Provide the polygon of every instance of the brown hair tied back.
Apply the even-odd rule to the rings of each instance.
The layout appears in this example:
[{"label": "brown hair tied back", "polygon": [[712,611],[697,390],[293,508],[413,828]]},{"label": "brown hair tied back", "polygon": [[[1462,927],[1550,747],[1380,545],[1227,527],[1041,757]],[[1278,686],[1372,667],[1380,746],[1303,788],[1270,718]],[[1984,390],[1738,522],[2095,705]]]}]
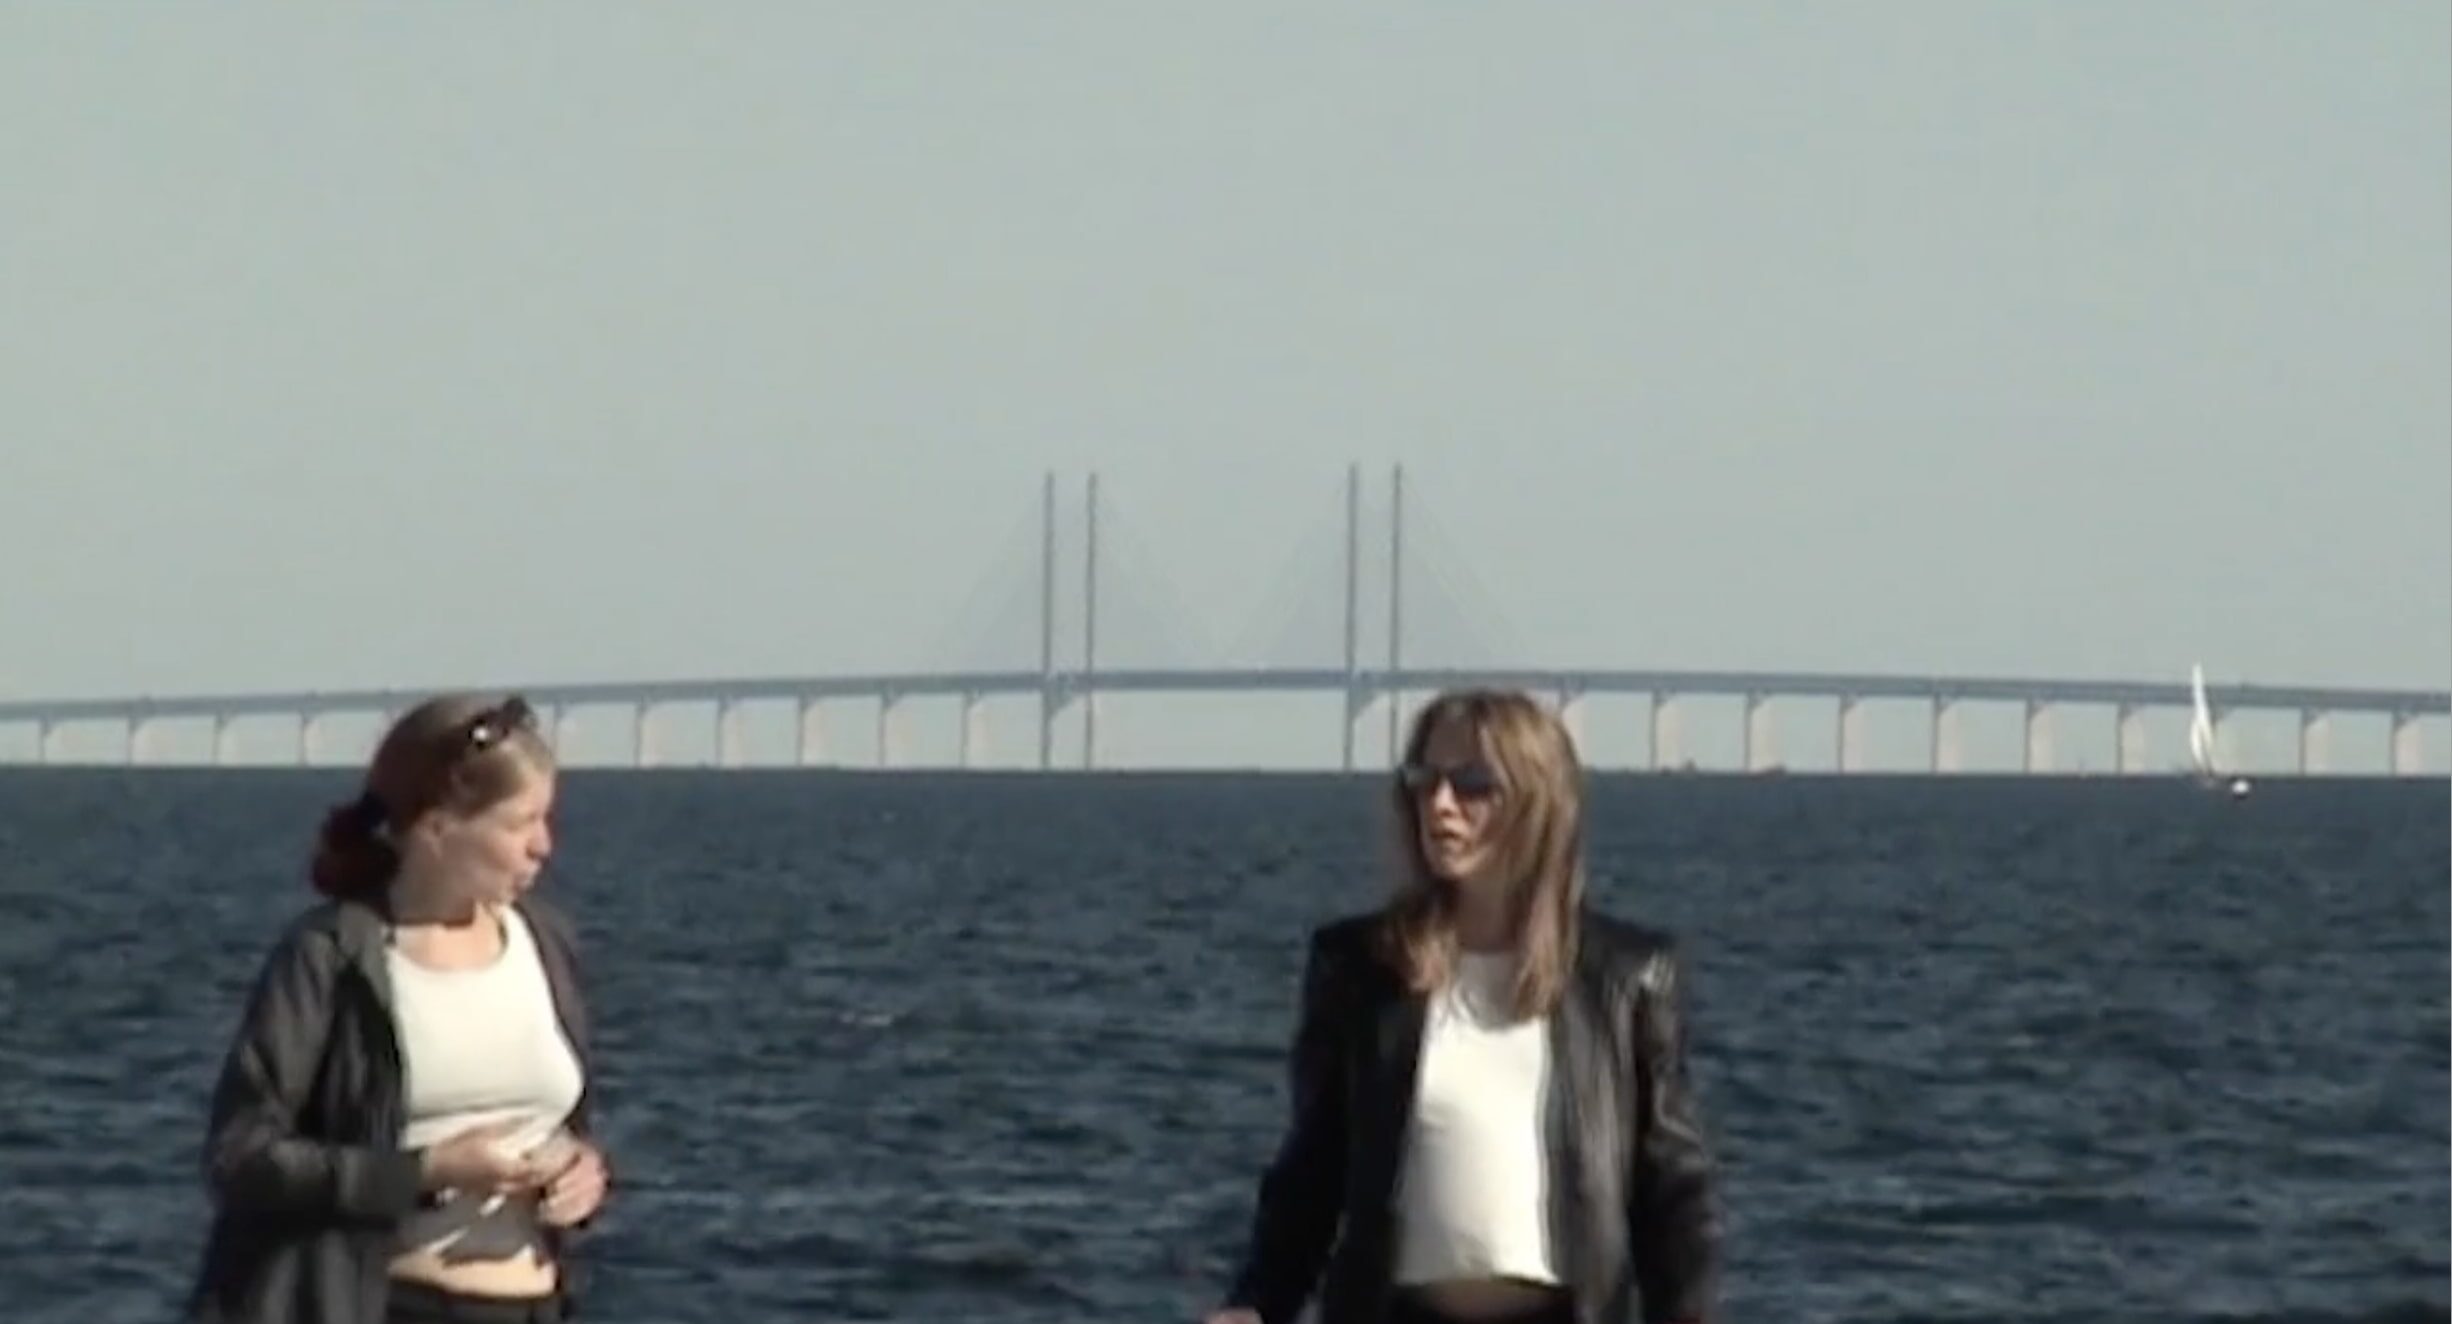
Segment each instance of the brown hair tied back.
[{"label": "brown hair tied back", "polygon": [[479,812],[517,794],[530,776],[552,771],[553,757],[525,700],[515,696],[499,701],[466,694],[432,698],[401,716],[385,734],[370,764],[361,795],[326,812],[309,872],[317,892],[336,898],[368,899],[388,885],[401,863],[396,837],[436,808],[463,814]]},{"label": "brown hair tied back", "polygon": [[388,814],[380,796],[370,788],[355,800],[330,809],[320,829],[310,873],[315,890],[330,897],[365,897],[385,886],[400,864],[397,849],[387,837]]}]

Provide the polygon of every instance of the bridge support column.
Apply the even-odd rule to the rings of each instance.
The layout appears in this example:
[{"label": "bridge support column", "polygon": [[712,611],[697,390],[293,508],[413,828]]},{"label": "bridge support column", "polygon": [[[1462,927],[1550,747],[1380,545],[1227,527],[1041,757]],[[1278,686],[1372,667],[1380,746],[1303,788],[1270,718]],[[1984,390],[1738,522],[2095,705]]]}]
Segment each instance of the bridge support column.
[{"label": "bridge support column", "polygon": [[987,755],[988,741],[983,696],[975,692],[965,692],[959,698],[959,740],[958,765],[964,769],[975,768]]},{"label": "bridge support column", "polygon": [[156,755],[153,746],[155,723],[153,719],[141,717],[131,717],[126,726],[126,762],[130,767],[142,766],[152,761]]},{"label": "bridge support column", "polygon": [[816,766],[825,762],[825,739],[822,701],[812,696],[803,696],[797,702],[797,745],[796,756],[798,765],[804,768]]},{"label": "bridge support column", "polygon": [[877,719],[877,767],[882,768],[896,767],[902,762],[903,754],[900,730],[900,696],[891,692],[883,692],[878,696]]},{"label": "bridge support column", "polygon": [[295,759],[298,766],[312,766],[318,761],[320,746],[320,722],[325,714],[318,712],[300,714],[297,725]]},{"label": "bridge support column", "polygon": [[558,759],[566,757],[579,727],[576,705],[565,704],[555,706],[541,725]]},{"label": "bridge support column", "polygon": [[1078,702],[1082,713],[1082,745],[1080,755],[1080,768],[1085,771],[1093,770],[1096,765],[1097,709],[1099,698],[1098,692],[1086,684],[1079,692]]},{"label": "bridge support column", "polygon": [[657,712],[654,703],[640,702],[633,705],[633,760],[635,768],[646,769],[658,766],[661,760],[658,736]]},{"label": "bridge support column", "polygon": [[1386,709],[1387,742],[1386,767],[1393,770],[1400,764],[1404,756],[1405,729],[1404,691],[1393,687],[1383,693]]},{"label": "bridge support column", "polygon": [[37,762],[41,765],[50,765],[60,761],[61,755],[59,738],[62,724],[49,719],[37,719],[36,727]]},{"label": "bridge support column", "polygon": [[1955,774],[1963,770],[1963,748],[1961,739],[1959,701],[1936,695],[1932,700],[1930,771],[1937,775]]},{"label": "bridge support column", "polygon": [[2149,753],[2143,710],[2138,705],[2123,703],[2116,707],[2115,752],[2115,767],[2119,774],[2134,775],[2146,772]]},{"label": "bridge support column", "polygon": [[2330,714],[2322,710],[2310,708],[2301,712],[2297,757],[2298,772],[2304,776],[2319,775],[2329,770]]},{"label": "bridge support column", "polygon": [[1772,704],[1773,696],[1763,693],[1749,693],[1744,699],[1744,769],[1750,773],[1767,771],[1779,764]]},{"label": "bridge support column", "polygon": [[1837,713],[1836,763],[1839,773],[1863,772],[1868,765],[1864,745],[1865,723],[1861,699],[1853,694],[1840,697]]},{"label": "bridge support column", "polygon": [[1588,768],[1595,766],[1596,761],[1585,740],[1585,693],[1580,689],[1562,688],[1555,699],[1559,719],[1577,753],[1578,759]]},{"label": "bridge support column", "polygon": [[213,720],[213,749],[212,760],[213,766],[221,767],[232,766],[238,761],[238,754],[234,718],[228,714],[217,714]]},{"label": "bridge support column", "polygon": [[745,735],[741,700],[718,700],[716,716],[717,762],[720,768],[734,769],[743,766],[745,759]]},{"label": "bridge support column", "polygon": [[[1357,768],[1366,756],[1376,759],[1377,755],[1371,753],[1377,743],[1375,736],[1388,740],[1387,768],[1392,769],[1396,760],[1401,758],[1400,736],[1394,734],[1397,722],[1394,712],[1396,698],[1392,692],[1365,688],[1350,696],[1347,719],[1347,742],[1352,745]],[[1383,766],[1376,761],[1369,765],[1372,770],[1378,770]]]},{"label": "bridge support column", "polygon": [[2423,771],[2423,760],[2420,739],[2419,714],[2405,711],[2392,713],[2390,729],[2390,766],[2394,776],[2417,776]]},{"label": "bridge support column", "polygon": [[1038,711],[1038,766],[1041,771],[1052,771],[1054,764],[1054,735],[1056,722],[1064,701],[1062,690],[1053,675],[1043,675],[1039,692]]},{"label": "bridge support column", "polygon": [[1349,675],[1342,702],[1342,718],[1340,769],[1349,774],[1356,770],[1357,726],[1369,710],[1370,702],[1368,693],[1358,687]]},{"label": "bridge support column", "polygon": [[2042,700],[2030,699],[2025,704],[2025,716],[2023,762],[2024,771],[2029,774],[2047,774],[2054,771],[2056,764],[2053,737],[2052,704]]},{"label": "bridge support column", "polygon": [[1685,760],[1682,738],[1682,724],[1680,718],[1681,696],[1663,691],[1655,697],[1651,714],[1651,758],[1654,771],[1673,771],[1682,766]]}]

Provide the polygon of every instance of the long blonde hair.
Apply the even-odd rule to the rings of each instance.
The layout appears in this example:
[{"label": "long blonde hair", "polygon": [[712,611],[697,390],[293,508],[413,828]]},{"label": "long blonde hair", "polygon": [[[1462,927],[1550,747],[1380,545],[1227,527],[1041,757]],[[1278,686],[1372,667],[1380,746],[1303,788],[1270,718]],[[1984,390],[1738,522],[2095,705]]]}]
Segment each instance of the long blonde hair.
[{"label": "long blonde hair", "polygon": [[[1517,972],[1512,1007],[1520,1019],[1544,1015],[1556,1007],[1573,962],[1585,879],[1582,832],[1583,772],[1570,735],[1552,712],[1521,692],[1474,689],[1441,693],[1416,714],[1405,749],[1405,762],[1418,763],[1434,733],[1459,726],[1470,733],[1501,784],[1489,828],[1496,864],[1510,888]],[[1417,995],[1437,991],[1451,979],[1459,953],[1454,885],[1432,873],[1420,849],[1420,803],[1400,782],[1394,789],[1397,858],[1402,862],[1394,895],[1384,911],[1380,935],[1386,956]]]}]

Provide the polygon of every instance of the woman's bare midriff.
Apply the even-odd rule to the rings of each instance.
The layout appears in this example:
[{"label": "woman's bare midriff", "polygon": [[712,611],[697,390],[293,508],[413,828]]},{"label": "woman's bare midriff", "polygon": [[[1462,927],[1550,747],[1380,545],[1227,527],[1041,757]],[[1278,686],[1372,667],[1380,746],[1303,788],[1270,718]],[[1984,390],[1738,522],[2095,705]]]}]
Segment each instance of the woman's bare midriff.
[{"label": "woman's bare midriff", "polygon": [[1426,1305],[1445,1315],[1473,1319],[1496,1319],[1533,1313],[1559,1300],[1561,1288],[1519,1279],[1460,1279],[1419,1285],[1406,1289]]},{"label": "woman's bare midriff", "polygon": [[559,1281],[558,1265],[553,1260],[541,1258],[532,1250],[525,1250],[504,1259],[446,1262],[437,1251],[413,1251],[396,1256],[390,1263],[389,1274],[393,1279],[410,1281],[461,1295],[514,1298],[549,1296],[557,1290]]}]

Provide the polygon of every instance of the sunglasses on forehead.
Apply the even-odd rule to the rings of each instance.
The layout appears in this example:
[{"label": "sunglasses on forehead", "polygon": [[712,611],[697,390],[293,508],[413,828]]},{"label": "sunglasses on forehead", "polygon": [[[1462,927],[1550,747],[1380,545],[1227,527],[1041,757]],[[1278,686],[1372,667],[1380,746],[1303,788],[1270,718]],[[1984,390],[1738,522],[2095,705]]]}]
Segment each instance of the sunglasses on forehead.
[{"label": "sunglasses on forehead", "polygon": [[1496,773],[1485,763],[1474,761],[1451,766],[1442,766],[1419,762],[1407,763],[1398,770],[1399,783],[1411,794],[1422,797],[1433,794],[1443,784],[1460,800],[1478,800],[1493,796],[1502,788]]},{"label": "sunglasses on forehead", "polygon": [[534,722],[534,711],[524,698],[514,695],[470,720],[464,731],[467,753],[481,753],[496,746],[516,731],[531,727]]}]

